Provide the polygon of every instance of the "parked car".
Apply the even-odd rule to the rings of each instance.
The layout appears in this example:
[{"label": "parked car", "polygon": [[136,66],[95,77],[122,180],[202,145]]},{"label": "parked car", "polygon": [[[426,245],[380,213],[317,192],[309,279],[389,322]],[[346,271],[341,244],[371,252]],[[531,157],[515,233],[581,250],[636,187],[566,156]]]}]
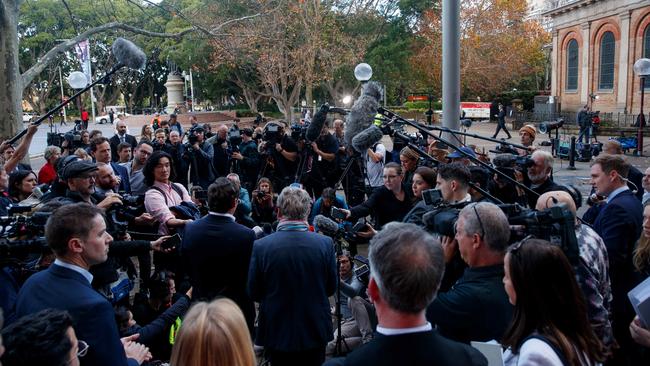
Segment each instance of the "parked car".
[{"label": "parked car", "polygon": [[[95,121],[97,124],[101,124],[110,123],[110,118],[108,114],[107,114],[100,116],[96,116]],[[125,113],[122,114],[126,117],[131,116],[131,114]],[[115,114],[113,119],[117,119],[117,114]]]}]

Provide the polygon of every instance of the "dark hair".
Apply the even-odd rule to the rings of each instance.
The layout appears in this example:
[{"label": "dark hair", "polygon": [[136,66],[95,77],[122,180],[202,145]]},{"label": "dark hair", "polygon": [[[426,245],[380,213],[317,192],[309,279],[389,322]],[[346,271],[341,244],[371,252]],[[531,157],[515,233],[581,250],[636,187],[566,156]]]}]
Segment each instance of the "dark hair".
[{"label": "dark hair", "polygon": [[537,332],[549,339],[564,355],[571,365],[582,365],[581,359],[585,354],[591,361],[602,362],[606,357],[606,351],[590,325],[587,315],[587,309],[583,295],[576,281],[574,272],[568,260],[560,248],[540,239],[527,239],[510,247],[507,255],[509,267],[509,274],[516,296],[516,302],[512,320],[502,340],[502,345],[511,347],[514,353],[518,353],[523,341],[532,333]]},{"label": "dark hair", "polygon": [[54,211],[48,219],[45,228],[45,236],[49,246],[57,256],[62,256],[66,254],[68,250],[68,243],[71,238],[76,237],[86,239],[92,229],[93,223],[92,219],[99,214],[104,219],[103,211],[96,207],[86,203],[76,203],[62,206]]},{"label": "dark hair", "polygon": [[142,145],[147,145],[153,148],[153,146],[151,142],[147,140],[140,140],[136,146],[135,149],[139,149]]},{"label": "dark hair", "polygon": [[170,165],[170,181],[174,180],[176,176],[175,174],[174,161],[172,157],[169,153],[160,150],[156,150],[152,154],[146,162],[143,168],[144,181],[147,186],[152,186],[155,180],[154,171],[156,167],[159,163],[162,158],[168,158]]},{"label": "dark hair", "polygon": [[237,198],[238,198],[239,194],[234,185],[230,180],[225,177],[219,177],[215,182],[208,187],[207,197],[208,199],[208,207],[210,211],[221,213],[225,213],[233,207]]},{"label": "dark hair", "polygon": [[115,319],[118,329],[120,336],[125,336],[128,329],[129,313],[131,310],[125,306],[118,306],[115,310]]},{"label": "dark hair", "polygon": [[9,194],[11,198],[19,199],[21,194],[20,187],[22,184],[23,179],[32,174],[36,177],[36,173],[30,170],[19,170],[12,172],[9,176]]},{"label": "dark hair", "polygon": [[435,170],[431,168],[424,166],[420,167],[418,167],[414,172],[414,174],[416,174],[420,175],[423,180],[428,184],[430,188],[435,188],[436,184],[436,180],[437,174]]},{"label": "dark hair", "polygon": [[99,130],[93,130],[89,132],[89,139],[92,141],[98,134],[102,135],[102,132]]},{"label": "dark hair", "polygon": [[490,179],[490,173],[484,168],[480,166],[470,166],[469,169],[471,178],[471,182],[479,185],[482,189],[486,190]]},{"label": "dark hair", "polygon": [[170,295],[170,290],[169,285],[170,281],[174,279],[174,274],[171,272],[162,270],[153,274],[149,281],[149,286],[150,298],[157,299],[164,299]]},{"label": "dark hair", "polygon": [[71,340],[67,334],[68,329],[73,326],[73,321],[68,312],[54,309],[47,309],[22,317],[2,331],[2,337],[6,350],[1,360],[4,366],[23,365],[44,365],[63,366],[68,363],[68,356],[73,345]]},{"label": "dark hair", "polygon": [[132,145],[130,143],[126,142],[121,142],[123,143],[118,144],[117,149],[118,152],[121,152],[123,149],[128,148],[132,148]]},{"label": "dark hair", "polygon": [[328,199],[332,201],[333,204],[336,200],[336,191],[334,188],[328,187],[323,190],[321,195],[322,199]]},{"label": "dark hair", "polygon": [[97,146],[104,143],[105,142],[109,142],[109,146],[110,144],[109,139],[103,136],[101,137],[96,137],[91,140],[90,145],[90,149],[92,152],[96,152],[97,148]]},{"label": "dark hair", "polygon": [[455,180],[459,183],[461,187],[467,187],[471,177],[471,173],[467,167],[461,163],[455,162],[456,163],[441,164],[438,169],[438,175],[443,179],[447,181],[451,180]]}]

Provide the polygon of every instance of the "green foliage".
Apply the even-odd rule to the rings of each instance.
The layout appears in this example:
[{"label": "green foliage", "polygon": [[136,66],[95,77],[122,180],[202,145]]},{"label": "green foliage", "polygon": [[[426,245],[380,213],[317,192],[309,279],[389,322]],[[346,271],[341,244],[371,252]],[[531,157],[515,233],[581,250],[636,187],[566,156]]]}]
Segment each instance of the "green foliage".
[{"label": "green foliage", "polygon": [[[429,102],[427,101],[417,101],[413,102],[405,102],[404,104],[404,108],[405,106],[407,110],[417,109],[418,110],[425,110],[425,111],[429,109]],[[438,110],[442,109],[442,103],[437,101],[433,101],[431,104],[431,108],[434,110]]]}]

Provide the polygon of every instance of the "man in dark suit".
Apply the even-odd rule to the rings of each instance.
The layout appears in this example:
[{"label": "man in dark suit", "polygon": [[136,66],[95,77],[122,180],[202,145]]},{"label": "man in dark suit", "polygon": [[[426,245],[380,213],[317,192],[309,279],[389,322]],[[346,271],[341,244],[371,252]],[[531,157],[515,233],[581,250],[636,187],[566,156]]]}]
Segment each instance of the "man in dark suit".
[{"label": "man in dark suit", "polygon": [[255,235],[253,231],[235,222],[234,212],[237,208],[239,194],[231,181],[224,177],[220,177],[208,189],[208,202],[209,214],[201,219],[187,224],[181,247],[181,256],[192,285],[194,298],[200,301],[209,301],[218,296],[223,296],[232,299],[241,309],[245,316],[249,329],[252,334],[255,316],[254,304],[246,292],[248,272]]},{"label": "man in dark suit", "polygon": [[388,224],[373,238],[369,247],[369,256],[371,272],[368,288],[368,294],[376,309],[378,320],[377,333],[372,340],[350,354],[344,359],[332,359],[326,365],[373,365],[377,366],[390,365],[487,365],[487,360],[476,350],[468,346],[445,338],[439,334],[425,318],[425,310],[434,299],[444,272],[444,254],[440,242],[432,237],[421,228],[413,224],[392,222]]},{"label": "man in dark suit", "polygon": [[285,187],[277,199],[279,225],[276,233],[255,241],[248,277],[248,290],[252,299],[260,303],[257,338],[255,343],[265,347],[265,353],[274,366],[291,365],[321,365],[325,357],[325,348],[328,341],[332,339],[332,324],[328,297],[334,293],[337,279],[336,270],[336,260],[333,242],[331,238],[308,231],[309,227],[307,220],[310,212],[311,200],[307,192],[297,187]]},{"label": "man in dark suit", "polygon": [[111,146],[108,139],[104,137],[97,137],[91,141],[90,148],[92,157],[98,162],[109,164],[113,170],[114,174],[119,177],[120,181],[118,189],[121,192],[131,193],[130,181],[128,172],[126,168],[112,161],[111,150],[112,152]]},{"label": "man in dark suit", "polygon": [[16,308],[17,318],[49,308],[67,310],[73,318],[75,331],[78,337],[90,345],[87,355],[82,359],[82,365],[137,365],[150,358],[147,348],[134,342],[137,336],[120,340],[111,304],[91,287],[92,276],[89,271],[89,267],[106,261],[112,237],[106,231],[106,224],[101,210],[88,204],[81,203],[63,206],[55,211],[49,219],[46,228],[46,237],[48,244],[56,256],[56,260],[49,268],[30,277],[19,292]]},{"label": "man in dark suit", "polygon": [[130,144],[133,150],[137,145],[137,141],[135,137],[127,133],[127,126],[125,122],[120,120],[116,125],[116,129],[117,133],[109,139],[112,154],[111,156],[113,161],[117,162],[119,161],[118,150],[118,145],[121,143],[126,143]]},{"label": "man in dark suit", "polygon": [[620,361],[616,364],[625,364],[623,357],[628,358],[632,353],[630,349],[635,346],[631,340],[628,327],[635,314],[626,294],[637,284],[633,263],[633,255],[635,244],[641,233],[642,228],[643,212],[642,205],[627,185],[627,177],[631,166],[622,155],[602,154],[596,158],[591,167],[591,180],[597,195],[606,197],[604,201],[597,202],[583,215],[583,220],[593,225],[594,230],[601,236],[607,249],[609,262],[609,270],[613,300],[612,305],[612,324],[614,335],[621,347],[620,351],[615,354],[615,359]]}]

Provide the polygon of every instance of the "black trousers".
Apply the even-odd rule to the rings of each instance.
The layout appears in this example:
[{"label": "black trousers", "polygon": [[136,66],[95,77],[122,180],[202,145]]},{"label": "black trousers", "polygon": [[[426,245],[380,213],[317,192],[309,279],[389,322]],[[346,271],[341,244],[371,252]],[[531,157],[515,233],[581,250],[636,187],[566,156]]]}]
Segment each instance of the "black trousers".
[{"label": "black trousers", "polygon": [[323,364],[325,360],[325,351],[326,345],[313,349],[295,352],[284,352],[267,349],[266,354],[272,366],[319,366]]},{"label": "black trousers", "polygon": [[503,121],[499,120],[498,123],[497,128],[494,134],[493,139],[494,137],[495,139],[502,128],[507,135],[509,139],[510,137],[511,139],[511,135],[506,126],[505,120]]}]

